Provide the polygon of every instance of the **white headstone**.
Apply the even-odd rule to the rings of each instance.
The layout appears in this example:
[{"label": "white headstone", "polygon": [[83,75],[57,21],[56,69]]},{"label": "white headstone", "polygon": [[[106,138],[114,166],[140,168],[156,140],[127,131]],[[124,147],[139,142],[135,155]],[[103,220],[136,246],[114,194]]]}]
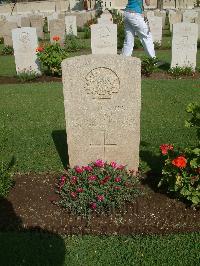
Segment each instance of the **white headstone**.
[{"label": "white headstone", "polygon": [[131,57],[125,57],[121,55],[85,55],[68,59],[62,61],[63,84],[64,102],[65,108],[66,126],[68,147],[69,161],[71,167],[78,165],[84,165],[96,160],[101,159],[108,162],[115,161],[121,164],[128,165],[128,168],[137,170],[139,162],[140,124],[141,94],[141,64],[140,59]]},{"label": "white headstone", "polygon": [[154,42],[157,42],[161,44],[162,40],[162,17],[153,16],[148,18],[149,24],[153,39]]},{"label": "white headstone", "polygon": [[196,18],[198,18],[198,12],[193,10],[187,10],[183,12],[183,22],[185,22],[194,23]]},{"label": "white headstone", "polygon": [[91,25],[91,44],[92,54],[117,54],[117,25],[115,24],[93,24],[95,25]]},{"label": "white headstone", "polygon": [[26,27],[20,28],[12,30],[12,35],[14,52],[17,75],[24,72],[28,73],[32,72],[37,74],[41,74],[37,57],[36,50],[38,46],[37,36],[35,28]]},{"label": "white headstone", "polygon": [[171,67],[175,67],[177,66],[184,67],[188,66],[193,68],[194,70],[196,66],[197,44],[198,32],[198,28],[197,24],[193,23],[178,23],[173,25],[173,29],[172,50],[172,56]]},{"label": "white headstone", "polygon": [[62,19],[54,19],[56,20],[51,20],[50,23],[49,27],[50,33],[50,41],[53,42],[54,42],[53,39],[54,36],[59,36],[59,38],[60,38],[58,42],[62,45],[63,43],[64,45],[65,33],[65,21]]},{"label": "white headstone", "polygon": [[76,20],[76,16],[65,16],[65,20],[66,32],[67,35],[73,35],[77,36],[77,31]]}]

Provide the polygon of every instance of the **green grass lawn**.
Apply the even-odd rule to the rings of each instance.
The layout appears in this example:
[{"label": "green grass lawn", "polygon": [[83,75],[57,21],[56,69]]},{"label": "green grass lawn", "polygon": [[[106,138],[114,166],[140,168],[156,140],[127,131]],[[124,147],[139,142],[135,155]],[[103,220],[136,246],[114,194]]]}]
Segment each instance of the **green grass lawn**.
[{"label": "green grass lawn", "polygon": [[1,266],[19,266],[23,265],[34,266],[60,266],[64,265],[71,266],[108,266],[106,265],[119,266],[143,265],[150,266],[158,265],[181,266],[188,266],[199,265],[200,259],[200,234],[198,233],[163,236],[114,236],[107,237],[105,236],[73,236],[63,237],[56,235],[50,235],[46,233],[19,233],[10,232],[6,233],[0,233],[0,256]]},{"label": "green grass lawn", "polygon": [[[62,83],[39,83],[35,84],[0,85],[0,133],[0,159],[7,162],[14,156],[17,159],[14,167],[14,172],[43,171],[59,171],[63,169],[63,164],[66,165],[65,130],[64,109],[62,87]],[[158,156],[160,144],[169,142],[179,146],[185,147],[196,143],[195,132],[191,129],[184,128],[184,121],[187,117],[185,109],[188,103],[195,101],[200,102],[200,81],[196,80],[159,80],[155,81],[151,80],[143,80],[142,85],[142,101],[141,124],[141,159],[144,161],[155,171],[159,170],[159,160]]]}]

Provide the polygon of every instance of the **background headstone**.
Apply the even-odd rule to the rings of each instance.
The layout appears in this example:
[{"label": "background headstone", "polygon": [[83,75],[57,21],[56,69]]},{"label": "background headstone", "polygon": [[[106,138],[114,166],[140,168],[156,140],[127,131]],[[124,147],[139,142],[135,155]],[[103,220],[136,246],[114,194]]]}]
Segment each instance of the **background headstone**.
[{"label": "background headstone", "polygon": [[173,25],[173,29],[172,50],[172,56],[171,67],[176,67],[176,65],[182,67],[187,67],[185,66],[191,67],[195,70],[196,64],[197,47],[198,31],[198,25],[194,23],[178,23]]},{"label": "background headstone", "polygon": [[8,22],[6,21],[3,26],[3,30],[1,31],[3,31],[4,45],[7,46],[11,46],[13,45],[12,38],[12,29],[18,28],[18,26],[16,22]]},{"label": "background headstone", "polygon": [[91,44],[92,54],[117,54],[117,26],[116,24],[112,24],[108,23],[110,24],[97,24],[91,25]]},{"label": "background headstone", "polygon": [[150,29],[152,34],[153,40],[154,42],[158,42],[160,45],[162,41],[162,17],[153,16],[148,18],[149,24]]},{"label": "background headstone", "polygon": [[69,161],[71,167],[78,165],[84,165],[98,159],[113,161],[127,165],[132,169],[137,169],[139,161],[140,125],[141,91],[141,63],[140,59],[131,57],[126,57],[119,55],[83,55],[85,56],[76,57],[64,60],[62,63],[64,102],[65,108],[66,126],[68,147]]},{"label": "background headstone", "polygon": [[14,53],[15,58],[16,70],[17,74],[25,72],[27,73],[31,73],[32,72],[36,74],[41,74],[40,70],[39,69],[39,65],[36,53],[36,49],[38,46],[37,36],[35,28],[25,27],[21,28],[20,28],[12,30],[12,34]]},{"label": "background headstone", "polygon": [[53,42],[54,42],[53,40],[53,36],[59,36],[60,38],[60,40],[58,42],[62,45],[64,44],[65,38],[65,21],[62,19],[54,19],[56,20],[51,20],[49,25],[50,35],[50,41]]},{"label": "background headstone", "polygon": [[65,20],[66,32],[67,35],[72,35],[70,34],[77,36],[77,31],[76,20],[76,16],[65,16]]},{"label": "background headstone", "polygon": [[43,17],[40,15],[32,15],[31,17],[30,15],[30,19],[31,27],[37,28],[36,29],[36,30],[38,38],[43,39],[44,39],[44,34],[43,30],[44,22]]}]

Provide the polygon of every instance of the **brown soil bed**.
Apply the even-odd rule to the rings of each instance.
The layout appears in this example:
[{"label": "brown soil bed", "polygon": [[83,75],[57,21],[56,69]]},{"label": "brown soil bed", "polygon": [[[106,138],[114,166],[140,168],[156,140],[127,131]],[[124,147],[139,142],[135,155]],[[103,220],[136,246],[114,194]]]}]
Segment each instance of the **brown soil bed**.
[{"label": "brown soil bed", "polygon": [[[47,82],[62,82],[62,78],[60,77],[42,76],[37,78],[37,79],[30,81],[22,82],[16,77],[14,77],[0,76],[0,84],[23,84],[28,83]],[[148,77],[146,76],[142,76],[143,79],[162,80],[169,80],[176,79],[170,75],[166,72],[162,71],[164,72],[155,72]],[[200,73],[196,72],[193,76],[183,76],[177,79],[200,79]]]},{"label": "brown soil bed", "polygon": [[26,175],[19,175],[15,177],[16,182],[15,186],[11,191],[7,199],[0,199],[0,230],[22,230],[30,228],[36,228],[62,234],[93,234],[97,235],[122,234],[161,234],[183,232],[189,232],[200,231],[200,210],[195,210],[176,200],[170,198],[164,194],[157,193],[144,186],[141,187],[145,193],[141,196],[137,197],[135,201],[131,204],[127,205],[127,211],[123,216],[118,213],[108,216],[104,215],[100,216],[94,214],[89,223],[84,219],[72,216],[64,209],[59,207],[53,203],[57,196],[54,192],[56,179],[59,175],[51,174],[30,174]]},{"label": "brown soil bed", "polygon": [[43,76],[37,78],[37,79],[30,81],[22,82],[16,77],[0,76],[0,84],[20,84],[29,83],[46,82],[60,82],[63,80],[59,77]]}]

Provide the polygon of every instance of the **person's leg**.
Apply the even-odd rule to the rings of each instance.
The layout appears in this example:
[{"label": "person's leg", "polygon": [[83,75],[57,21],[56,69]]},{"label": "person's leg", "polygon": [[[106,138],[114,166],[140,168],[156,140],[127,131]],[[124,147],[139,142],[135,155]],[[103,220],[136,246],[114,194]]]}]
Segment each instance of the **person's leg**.
[{"label": "person's leg", "polygon": [[155,58],[155,52],[153,40],[152,35],[149,28],[148,24],[145,22],[143,17],[141,15],[138,20],[138,26],[136,30],[137,34],[141,41],[145,51],[149,57],[153,58],[154,56]]},{"label": "person's leg", "polygon": [[132,54],[133,49],[134,45],[134,31],[130,23],[128,16],[125,15],[124,21],[125,27],[125,38],[122,50],[122,55],[129,56],[133,55]]}]

